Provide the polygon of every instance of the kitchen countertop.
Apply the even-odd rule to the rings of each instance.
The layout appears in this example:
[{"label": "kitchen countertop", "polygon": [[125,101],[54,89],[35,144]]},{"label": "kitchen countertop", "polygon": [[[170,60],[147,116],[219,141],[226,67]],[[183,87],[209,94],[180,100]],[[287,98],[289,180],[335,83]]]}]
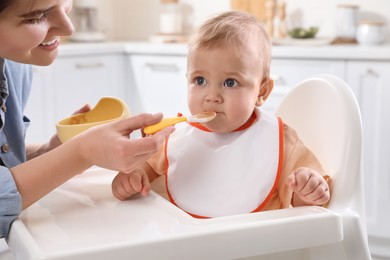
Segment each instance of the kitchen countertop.
[{"label": "kitchen countertop", "polygon": [[146,42],[100,42],[98,43],[65,43],[59,46],[60,56],[70,56],[84,54],[88,55],[89,54],[119,53],[128,54],[149,54],[172,55],[180,55],[182,56],[187,54],[187,46],[184,44],[166,44]]},{"label": "kitchen countertop", "polygon": [[[338,59],[363,60],[390,61],[390,42],[382,45],[372,46],[364,46],[351,44],[349,45],[334,45],[312,46],[283,46],[275,45],[272,49],[273,58],[325,59]],[[165,55],[175,55],[182,56],[187,54],[187,48],[186,44],[168,44],[145,42],[104,42],[100,43],[65,43],[60,46],[60,57],[72,56],[82,54],[86,55],[124,53],[125,54],[142,54]]]}]

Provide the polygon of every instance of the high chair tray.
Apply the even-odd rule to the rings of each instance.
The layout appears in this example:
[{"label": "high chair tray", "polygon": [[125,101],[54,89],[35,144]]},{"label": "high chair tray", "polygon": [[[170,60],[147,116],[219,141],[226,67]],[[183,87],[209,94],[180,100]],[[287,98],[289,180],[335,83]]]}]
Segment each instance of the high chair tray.
[{"label": "high chair tray", "polygon": [[[324,208],[316,207],[302,207],[210,219],[194,219],[152,191],[148,197],[139,196],[127,201],[120,201],[114,198],[111,192],[111,181],[117,172],[94,168],[72,179],[49,194],[23,212],[13,224],[8,240],[9,247],[17,259],[25,260],[30,259],[70,259],[74,260],[123,259],[227,259],[278,252],[278,245],[283,244],[287,251],[319,245],[335,243],[343,240],[343,234],[340,216]],[[294,237],[297,231],[300,235],[300,240]]]}]

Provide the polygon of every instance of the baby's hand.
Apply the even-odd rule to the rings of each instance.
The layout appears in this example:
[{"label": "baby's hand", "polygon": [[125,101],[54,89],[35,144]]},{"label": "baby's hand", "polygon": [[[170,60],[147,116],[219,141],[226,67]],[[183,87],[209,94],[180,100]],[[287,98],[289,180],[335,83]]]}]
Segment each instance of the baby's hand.
[{"label": "baby's hand", "polygon": [[297,169],[290,174],[287,179],[287,184],[294,193],[294,199],[293,202],[294,206],[313,205],[322,205],[328,202],[330,198],[330,193],[328,184],[321,174],[309,168],[302,167]]},{"label": "baby's hand", "polygon": [[150,192],[151,186],[147,174],[141,170],[137,169],[132,172],[128,174],[120,172],[114,179],[112,183],[112,191],[114,196],[120,200],[125,200],[129,198],[135,194],[140,193],[145,196]]}]

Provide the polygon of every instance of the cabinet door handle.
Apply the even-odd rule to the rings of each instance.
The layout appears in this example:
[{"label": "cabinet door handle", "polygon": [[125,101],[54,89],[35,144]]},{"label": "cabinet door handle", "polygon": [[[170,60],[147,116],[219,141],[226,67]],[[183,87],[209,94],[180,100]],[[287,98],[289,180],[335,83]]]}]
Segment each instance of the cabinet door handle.
[{"label": "cabinet door handle", "polygon": [[104,63],[100,62],[96,62],[94,63],[78,63],[74,66],[78,69],[88,69],[99,68],[104,67]]},{"label": "cabinet door handle", "polygon": [[150,68],[151,70],[155,71],[172,72],[176,72],[180,71],[180,69],[176,64],[170,63],[172,64],[154,63],[146,63],[145,66]]},{"label": "cabinet door handle", "polygon": [[275,75],[270,75],[270,78],[274,80],[274,85],[283,86],[281,85],[286,85],[286,81],[282,76],[278,75],[277,75],[273,74]]},{"label": "cabinet door handle", "polygon": [[370,68],[368,70],[367,68],[366,74],[370,76],[378,77],[378,73],[374,70]]}]

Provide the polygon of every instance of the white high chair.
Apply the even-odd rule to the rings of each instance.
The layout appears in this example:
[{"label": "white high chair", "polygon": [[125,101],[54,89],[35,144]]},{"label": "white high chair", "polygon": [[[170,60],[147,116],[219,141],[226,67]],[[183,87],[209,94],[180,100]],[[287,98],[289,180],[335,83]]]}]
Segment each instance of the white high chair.
[{"label": "white high chair", "polygon": [[[320,259],[321,252],[334,255],[331,259],[371,259],[368,247],[365,219],[363,188],[363,178],[361,162],[362,126],[359,108],[356,100],[350,88],[343,80],[331,75],[317,75],[298,84],[282,101],[276,113],[282,118],[284,122],[294,128],[303,142],[314,152],[333,179],[332,196],[328,209],[341,217],[343,238],[340,242],[309,249],[314,259]],[[328,232],[335,232],[334,228]]]},{"label": "white high chair", "polygon": [[361,169],[360,165],[361,147],[361,124],[359,112],[355,99],[348,87],[343,81],[331,76],[320,75],[307,80],[301,83],[289,93],[280,106],[277,113],[289,124],[295,128],[305,143],[314,151],[332,176],[334,183],[331,202],[328,209],[321,207],[299,207],[210,219],[195,219],[185,213],[160,196],[153,192],[147,197],[139,197],[123,202],[112,197],[110,184],[115,172],[97,168],[90,170],[61,186],[26,210],[13,224],[8,240],[9,247],[17,259],[25,260],[32,259],[46,260],[51,259],[93,260],[106,259],[233,259],[242,258],[253,259],[316,259],[340,259],[363,260],[370,259],[365,232]]}]

